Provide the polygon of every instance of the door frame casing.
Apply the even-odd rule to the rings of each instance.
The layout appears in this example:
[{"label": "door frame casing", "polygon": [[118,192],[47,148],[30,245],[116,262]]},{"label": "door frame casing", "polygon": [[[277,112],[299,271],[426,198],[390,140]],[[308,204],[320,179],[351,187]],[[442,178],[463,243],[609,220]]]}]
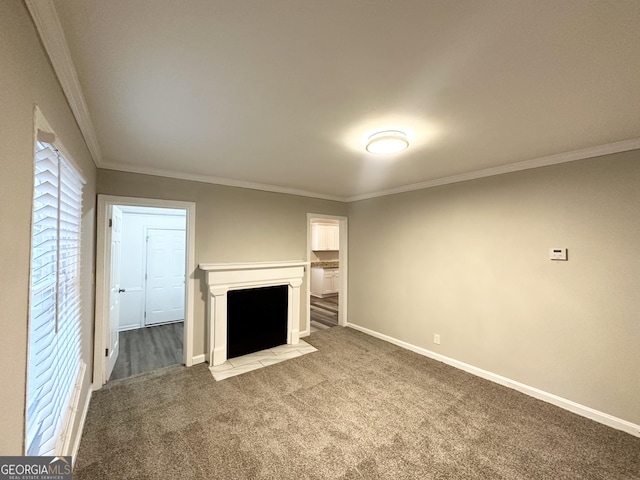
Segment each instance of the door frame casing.
[{"label": "door frame casing", "polygon": [[[348,221],[348,217],[335,215],[307,213],[307,261],[311,262],[311,244],[312,240],[311,229],[311,219],[330,219],[339,221],[339,272],[340,276],[339,299],[338,324],[345,327],[348,323]],[[306,311],[307,313],[306,330],[300,332],[301,337],[309,335],[311,331],[310,320],[311,270],[310,265],[307,277],[306,293],[307,303]]]},{"label": "door frame casing", "polygon": [[108,344],[109,324],[109,283],[111,252],[110,242],[111,236],[108,223],[109,217],[108,212],[111,205],[120,205],[181,209],[186,211],[186,253],[185,312],[183,342],[183,363],[188,367],[193,365],[194,300],[193,295],[196,290],[195,269],[195,232],[196,206],[195,202],[178,201],[109,195],[99,194],[97,198],[96,243],[96,285],[94,347],[93,389],[100,389],[106,382],[106,358],[104,354]]}]

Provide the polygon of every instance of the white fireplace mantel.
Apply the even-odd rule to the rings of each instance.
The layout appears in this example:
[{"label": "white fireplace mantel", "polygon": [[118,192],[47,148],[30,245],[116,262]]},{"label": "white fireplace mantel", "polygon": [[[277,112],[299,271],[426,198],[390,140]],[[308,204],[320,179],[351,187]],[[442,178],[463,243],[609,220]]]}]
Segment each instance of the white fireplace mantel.
[{"label": "white fireplace mantel", "polygon": [[210,366],[223,364],[227,359],[227,292],[231,290],[258,288],[279,285],[288,285],[287,344],[297,344],[299,340],[300,288],[304,277],[305,269],[309,266],[309,262],[299,261],[285,261],[281,262],[234,263],[200,264],[199,268],[206,273],[206,281],[209,288],[208,305],[208,343],[207,358]]}]

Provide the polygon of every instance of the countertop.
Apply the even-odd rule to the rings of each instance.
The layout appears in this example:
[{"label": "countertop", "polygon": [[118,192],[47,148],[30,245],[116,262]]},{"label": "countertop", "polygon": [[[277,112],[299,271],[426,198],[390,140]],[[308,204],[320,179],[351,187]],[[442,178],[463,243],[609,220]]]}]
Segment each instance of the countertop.
[{"label": "countertop", "polygon": [[315,262],[311,262],[311,267],[334,268],[339,268],[339,262],[337,261],[317,261]]}]

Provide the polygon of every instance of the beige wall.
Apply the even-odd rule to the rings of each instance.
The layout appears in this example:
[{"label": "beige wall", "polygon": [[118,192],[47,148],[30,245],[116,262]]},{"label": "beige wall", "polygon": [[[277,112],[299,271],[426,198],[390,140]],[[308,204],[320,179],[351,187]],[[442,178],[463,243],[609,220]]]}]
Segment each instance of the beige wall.
[{"label": "beige wall", "polygon": [[[588,406],[640,425],[640,150],[606,157],[536,169],[349,204],[349,320],[356,324]],[[568,247],[569,262],[549,261],[548,248]],[[441,345],[433,344],[433,333],[441,334]]]},{"label": "beige wall", "polygon": [[[97,191],[101,194],[196,202],[196,263],[241,262],[291,260],[307,260],[307,213],[317,213],[335,215],[346,215],[347,207],[344,203],[315,199],[304,197],[153,176],[99,169]],[[207,291],[203,272],[196,269],[197,286],[195,294],[194,355],[205,354],[206,346],[205,330]],[[301,330],[306,329],[306,306],[308,301],[303,293],[301,304]],[[302,284],[302,292],[306,292],[306,284]]]},{"label": "beige wall", "polygon": [[83,357],[88,365],[88,374],[82,394],[81,403],[85,400],[89,386],[91,368],[93,320],[92,272],[94,261],[95,169],[83,140],[23,2],[15,0],[0,1],[0,164],[2,172],[0,176],[0,332],[0,406],[0,426],[0,455],[21,455],[23,450],[27,346],[31,216],[33,188],[34,123],[34,104],[38,105],[75,162],[79,164],[88,180],[83,201],[82,281],[83,325]]}]

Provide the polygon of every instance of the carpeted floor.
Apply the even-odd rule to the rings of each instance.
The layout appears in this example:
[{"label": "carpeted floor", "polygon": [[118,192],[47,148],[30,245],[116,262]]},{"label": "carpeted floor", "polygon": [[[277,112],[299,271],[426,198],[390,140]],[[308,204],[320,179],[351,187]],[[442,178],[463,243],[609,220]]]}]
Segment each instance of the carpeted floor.
[{"label": "carpeted floor", "polygon": [[320,351],[219,382],[213,381],[206,364],[188,368],[176,366],[112,382],[94,394],[74,470],[74,480],[127,479],[380,479],[640,479],[640,438],[619,432],[540,401],[350,329],[337,327],[315,333],[305,339]]}]

